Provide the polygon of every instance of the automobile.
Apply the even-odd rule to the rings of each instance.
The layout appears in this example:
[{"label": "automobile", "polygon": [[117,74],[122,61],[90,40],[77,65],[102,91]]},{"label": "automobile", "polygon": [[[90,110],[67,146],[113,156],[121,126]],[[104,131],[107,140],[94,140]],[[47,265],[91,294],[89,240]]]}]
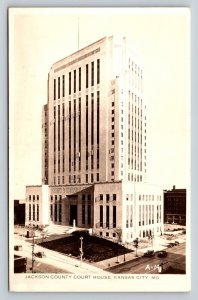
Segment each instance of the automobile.
[{"label": "automobile", "polygon": [[15,251],[21,251],[22,249],[22,245],[15,245],[14,248]]},{"label": "automobile", "polygon": [[42,251],[38,251],[40,252],[36,252],[35,255],[37,257],[41,258],[46,257],[46,254]]},{"label": "automobile", "polygon": [[172,242],[168,244],[168,248],[174,247],[175,245],[176,244]]},{"label": "automobile", "polygon": [[147,250],[144,254],[145,257],[150,257],[155,255],[154,250]]},{"label": "automobile", "polygon": [[180,244],[179,243],[178,241],[174,241],[176,242],[174,243],[176,246]]},{"label": "automobile", "polygon": [[167,253],[168,254],[165,250],[160,251],[157,255],[160,259],[161,258],[167,257]]}]

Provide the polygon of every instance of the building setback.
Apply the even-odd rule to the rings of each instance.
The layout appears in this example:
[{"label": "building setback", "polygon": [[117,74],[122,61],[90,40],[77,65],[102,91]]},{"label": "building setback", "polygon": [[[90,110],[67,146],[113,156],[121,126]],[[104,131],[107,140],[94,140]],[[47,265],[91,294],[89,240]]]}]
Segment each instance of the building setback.
[{"label": "building setback", "polygon": [[[139,60],[134,54],[125,38],[117,38],[113,37],[104,38],[76,52],[52,65],[48,78],[48,103],[43,107],[42,124],[43,143],[42,158],[42,187],[27,187],[26,192],[27,205],[26,222],[38,224],[52,222],[58,224],[71,225],[75,222],[78,227],[92,228],[94,233],[103,236],[118,239],[118,231],[122,230],[122,240],[124,241],[153,234],[160,234],[163,230],[163,209],[162,192],[158,187],[154,188],[146,184],[146,145],[147,141],[146,122],[146,109],[143,98],[143,67]],[[37,209],[44,212],[45,216],[34,218]],[[33,202],[33,195],[36,200],[36,193],[40,194],[38,202]]]},{"label": "building setback", "polygon": [[164,191],[164,222],[169,223],[173,223],[177,224],[186,225],[186,189],[176,189],[173,185],[173,189]]}]

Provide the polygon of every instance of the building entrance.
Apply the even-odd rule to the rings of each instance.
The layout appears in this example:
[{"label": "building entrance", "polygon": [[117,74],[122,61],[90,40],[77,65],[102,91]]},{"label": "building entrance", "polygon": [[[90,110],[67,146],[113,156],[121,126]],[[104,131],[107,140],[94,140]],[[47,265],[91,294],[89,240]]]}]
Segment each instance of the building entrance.
[{"label": "building entrance", "polygon": [[70,205],[70,218],[69,225],[73,225],[73,221],[75,220],[75,225],[77,225],[77,205]]}]

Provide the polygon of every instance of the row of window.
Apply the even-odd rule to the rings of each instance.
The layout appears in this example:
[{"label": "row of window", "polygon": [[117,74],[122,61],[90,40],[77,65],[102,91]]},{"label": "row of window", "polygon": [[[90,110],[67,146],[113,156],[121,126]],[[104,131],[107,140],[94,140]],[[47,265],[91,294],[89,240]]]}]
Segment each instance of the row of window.
[{"label": "row of window", "polygon": [[39,204],[35,205],[36,204],[29,204],[29,221],[39,221]]},{"label": "row of window", "polygon": [[[106,207],[106,212],[104,215],[104,205],[100,205],[99,214],[99,226],[105,228],[116,228],[116,224],[117,220],[116,213],[117,208],[114,204],[112,207],[108,205]],[[114,218],[110,219],[110,210],[114,210],[112,212],[113,217]]]},{"label": "row of window", "polygon": [[34,200],[39,200],[39,195],[29,195],[29,200],[32,201],[30,200],[36,201]]},{"label": "row of window", "polygon": [[62,222],[62,205],[60,204],[56,204],[56,203],[54,204],[50,204],[50,217],[51,221],[58,222]]},{"label": "row of window", "polygon": [[[85,73],[85,87],[88,88],[89,86],[89,78],[90,80],[91,86],[94,86],[94,84],[100,84],[100,59],[97,59],[97,61],[92,61],[91,64],[86,64]],[[68,73],[68,94],[71,95],[73,89],[73,93],[76,93],[78,88],[78,91],[81,91],[83,73],[81,67],[79,68],[74,70]],[[57,78],[54,79],[54,100],[59,99],[62,97],[65,97],[65,93],[66,89],[65,83],[66,75],[62,75]],[[95,76],[95,67],[96,69],[96,79]]]},{"label": "row of window", "polygon": [[[132,181],[137,182],[142,182],[142,175],[136,175],[132,173],[133,174],[128,173],[128,181],[130,181],[134,182]],[[139,170],[139,167],[137,163],[137,170]],[[136,161],[135,164],[136,166]],[[140,169],[141,171],[141,168]]]},{"label": "row of window", "polygon": [[[150,200],[154,201],[156,199],[157,201],[161,201],[162,200],[162,196],[160,195],[139,195],[138,198],[140,200],[152,201]],[[132,194],[127,194],[126,197],[127,202],[129,200],[133,200],[134,195]]]},{"label": "row of window", "polygon": [[157,201],[161,201],[162,198],[161,195],[139,195],[139,200],[143,200],[144,202],[144,200],[149,201],[147,200],[151,201],[152,199],[152,201],[156,199]]},{"label": "row of window", "polygon": [[[114,123],[112,123],[111,128],[112,132],[111,133],[111,143],[112,149],[111,147],[110,153],[114,153]],[[111,172],[111,180],[113,180],[114,176],[114,163],[112,164],[111,162],[111,169],[112,167]],[[111,115],[113,118],[114,120],[114,112],[115,114],[114,106],[114,102],[112,102],[112,106]]]},{"label": "row of window", "polygon": [[113,201],[111,200],[116,201],[117,197],[117,195],[115,194],[109,195],[111,194],[100,194],[99,197],[100,202],[101,201],[105,200],[106,202]]},{"label": "row of window", "polygon": [[111,238],[112,237],[114,238],[118,235],[114,232],[112,233],[108,232],[105,232],[105,233],[101,231],[100,230],[99,234],[101,237],[104,236]]}]

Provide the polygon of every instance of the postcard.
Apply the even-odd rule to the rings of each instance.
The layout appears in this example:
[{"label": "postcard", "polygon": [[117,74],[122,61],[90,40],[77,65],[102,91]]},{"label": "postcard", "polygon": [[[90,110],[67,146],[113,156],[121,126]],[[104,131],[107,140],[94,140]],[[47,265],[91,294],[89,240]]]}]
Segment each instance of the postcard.
[{"label": "postcard", "polygon": [[190,22],[190,8],[16,8],[9,8],[9,287],[12,292],[30,291],[67,292],[146,292],[153,291],[170,292],[174,291],[183,292],[190,291],[191,264],[190,257],[191,242],[190,237]]}]

